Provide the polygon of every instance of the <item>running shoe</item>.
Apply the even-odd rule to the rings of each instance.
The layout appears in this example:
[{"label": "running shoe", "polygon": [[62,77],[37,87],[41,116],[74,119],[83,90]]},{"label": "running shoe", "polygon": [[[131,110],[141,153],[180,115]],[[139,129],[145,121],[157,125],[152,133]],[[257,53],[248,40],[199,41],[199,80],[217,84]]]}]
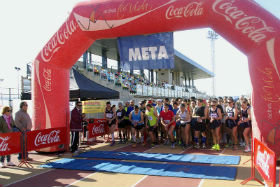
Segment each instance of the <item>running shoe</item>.
[{"label": "running shoe", "polygon": [[247,152],[251,152],[251,150],[249,146],[246,146],[244,152],[249,153]]},{"label": "running shoe", "polygon": [[199,143],[198,142],[195,146],[196,149],[199,149],[200,147]]},{"label": "running shoe", "polygon": [[135,143],[131,146],[134,148],[138,145]]},{"label": "running shoe", "polygon": [[175,147],[175,143],[172,143],[171,146],[172,149],[176,148]]},{"label": "running shoe", "polygon": [[120,139],[119,144],[123,144],[123,141],[121,140]]},{"label": "running shoe", "polygon": [[212,150],[216,150],[217,144],[215,144],[212,146]]},{"label": "running shoe", "polygon": [[169,140],[165,140],[164,145],[168,145],[169,144]]},{"label": "running shoe", "polygon": [[155,146],[155,144],[153,142],[151,145],[151,148],[154,148]]},{"label": "running shoe", "polygon": [[202,149],[206,149],[206,144],[204,142],[202,145]]},{"label": "running shoe", "polygon": [[4,162],[0,162],[0,168],[4,168],[5,166]]},{"label": "running shoe", "polygon": [[12,162],[11,161],[7,163],[7,166],[17,166]]},{"label": "running shoe", "polygon": [[113,142],[109,145],[111,146],[114,146],[115,145],[115,141],[111,141]]},{"label": "running shoe", "polygon": [[220,151],[220,145],[218,144],[216,144],[216,150],[219,151]]}]

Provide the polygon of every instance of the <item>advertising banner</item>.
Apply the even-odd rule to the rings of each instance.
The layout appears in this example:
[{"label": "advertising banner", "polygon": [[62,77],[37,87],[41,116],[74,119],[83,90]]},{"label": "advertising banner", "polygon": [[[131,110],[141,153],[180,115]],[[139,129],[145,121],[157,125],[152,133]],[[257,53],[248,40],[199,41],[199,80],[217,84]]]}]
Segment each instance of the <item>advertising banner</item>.
[{"label": "advertising banner", "polygon": [[254,161],[255,167],[258,171],[269,187],[275,187],[276,183],[276,157],[274,152],[257,139],[255,137],[254,142]]},{"label": "advertising banner", "polygon": [[108,133],[109,131],[109,129],[107,123],[105,119],[95,119],[93,123],[89,123],[88,126],[88,139],[95,137],[104,135]]},{"label": "advertising banner", "polygon": [[0,136],[0,154],[1,156],[6,155],[8,155],[21,152],[20,145],[21,133],[19,132],[14,132],[12,133],[1,133]]},{"label": "advertising banner", "polygon": [[97,113],[103,113],[106,106],[106,101],[98,101],[94,100],[90,100],[88,101],[83,101],[82,104],[83,104],[82,113],[87,113],[85,114],[90,113],[90,114]]},{"label": "advertising banner", "polygon": [[167,33],[161,33],[149,35],[144,35],[128,37],[124,37],[118,38],[118,44],[120,55],[121,68],[125,70],[133,70],[156,69],[170,69],[174,68],[174,51],[173,32]]},{"label": "advertising banner", "polygon": [[64,128],[54,128],[50,129],[38,130],[31,131],[26,133],[27,137],[27,151],[36,150],[40,149],[54,146],[59,145],[60,148],[63,149],[65,144],[66,144],[67,132],[66,127],[62,127]]}]

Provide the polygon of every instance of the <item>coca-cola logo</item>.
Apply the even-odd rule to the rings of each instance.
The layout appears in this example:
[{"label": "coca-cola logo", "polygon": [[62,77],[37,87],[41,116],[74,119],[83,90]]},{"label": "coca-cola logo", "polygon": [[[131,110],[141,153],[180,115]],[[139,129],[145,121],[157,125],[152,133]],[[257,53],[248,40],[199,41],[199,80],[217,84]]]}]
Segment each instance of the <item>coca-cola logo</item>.
[{"label": "coca-cola logo", "polygon": [[61,141],[60,138],[59,133],[62,131],[58,130],[54,130],[49,133],[47,134],[42,134],[42,132],[39,132],[36,137],[34,142],[35,146],[38,146],[42,144],[47,144],[56,143]]},{"label": "coca-cola logo", "polygon": [[62,26],[45,46],[40,53],[41,57],[44,62],[49,62],[52,58],[55,53],[61,48],[61,45],[65,44],[65,43],[70,37],[73,34],[77,27],[75,22],[72,19],[71,21],[67,20],[65,24],[65,27],[64,25]]},{"label": "coca-cola logo", "polygon": [[169,6],[167,10],[165,16],[166,14],[166,19],[180,18],[184,17],[186,18],[194,16],[199,16],[203,15],[204,10],[202,6],[202,2],[193,2],[183,7],[176,7],[173,5]]},{"label": "coca-cola logo", "polygon": [[10,150],[8,146],[8,145],[7,141],[11,138],[9,137],[0,137],[0,142],[1,140],[0,145],[0,152],[5,152]]},{"label": "coca-cola logo", "polygon": [[261,167],[263,171],[266,176],[270,179],[269,168],[269,161],[271,156],[270,155],[265,149],[264,152],[261,152],[260,147],[260,145],[258,145],[257,152],[256,164],[259,165],[260,169]]},{"label": "coca-cola logo", "polygon": [[92,130],[92,134],[93,136],[97,134],[104,134],[105,132],[104,124],[100,124],[98,125],[94,125]]},{"label": "coca-cola logo", "polygon": [[225,17],[226,20],[232,24],[235,24],[235,28],[245,34],[253,41],[257,43],[264,41],[267,37],[267,33],[275,32],[274,28],[272,27],[267,26],[266,22],[264,20],[259,17],[247,15],[244,11],[240,10],[237,6],[234,6],[235,0],[216,0],[213,4],[212,8],[214,12]]}]

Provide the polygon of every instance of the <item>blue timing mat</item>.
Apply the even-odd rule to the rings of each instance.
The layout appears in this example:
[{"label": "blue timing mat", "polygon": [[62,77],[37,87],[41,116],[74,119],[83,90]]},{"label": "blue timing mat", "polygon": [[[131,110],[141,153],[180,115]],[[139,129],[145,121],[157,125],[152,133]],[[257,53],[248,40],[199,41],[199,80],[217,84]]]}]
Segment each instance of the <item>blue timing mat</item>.
[{"label": "blue timing mat", "polygon": [[79,155],[76,157],[89,158],[111,159],[124,160],[134,160],[149,161],[170,162],[182,162],[187,163],[185,162],[194,163],[217,164],[236,165],[238,165],[240,161],[240,156],[228,156],[208,155],[186,154],[172,154],[150,153],[128,152],[105,151],[104,151],[89,151],[91,152],[86,152]]},{"label": "blue timing mat", "polygon": [[192,178],[209,179],[230,180],[235,180],[237,168],[233,167],[215,166],[184,165],[168,164],[149,163],[129,162],[119,161],[97,160],[73,159],[62,159],[55,162],[52,162],[45,165],[41,165],[41,167],[48,168],[68,169],[75,170],[84,170],[102,172],[124,173],[129,174],[138,174],[160,176],[167,176],[173,177]]}]

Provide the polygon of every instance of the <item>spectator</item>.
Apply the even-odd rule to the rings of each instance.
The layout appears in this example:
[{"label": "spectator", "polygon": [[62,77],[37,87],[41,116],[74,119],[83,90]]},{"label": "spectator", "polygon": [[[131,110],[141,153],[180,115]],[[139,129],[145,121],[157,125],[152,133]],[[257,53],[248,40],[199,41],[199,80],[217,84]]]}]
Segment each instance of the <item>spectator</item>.
[{"label": "spectator", "polygon": [[22,143],[21,148],[22,146],[22,153],[24,154],[23,156],[20,152],[18,158],[19,160],[23,160],[22,159],[29,161],[32,161],[32,159],[28,157],[28,153],[25,153],[25,138],[26,132],[31,131],[32,127],[32,122],[30,117],[28,113],[27,114],[28,104],[25,102],[21,102],[20,105],[20,109],[15,115],[15,124],[16,126],[20,131],[23,134],[21,142]]},{"label": "spectator", "polygon": [[[13,119],[11,115],[12,110],[8,107],[7,106],[3,108],[2,112],[2,116],[0,118],[0,133],[9,133],[13,132],[13,128],[15,128],[15,124]],[[1,159],[0,168],[2,168],[6,165],[4,165],[5,158],[7,158],[7,166],[14,166],[16,165],[12,162],[11,161],[11,155],[7,155],[5,156],[1,156]]]},{"label": "spectator", "polygon": [[71,132],[71,152],[75,154],[79,153],[78,152],[79,138],[79,132],[83,131],[82,130],[82,109],[82,102],[78,101],[76,102],[76,106],[71,112],[70,130]]}]

